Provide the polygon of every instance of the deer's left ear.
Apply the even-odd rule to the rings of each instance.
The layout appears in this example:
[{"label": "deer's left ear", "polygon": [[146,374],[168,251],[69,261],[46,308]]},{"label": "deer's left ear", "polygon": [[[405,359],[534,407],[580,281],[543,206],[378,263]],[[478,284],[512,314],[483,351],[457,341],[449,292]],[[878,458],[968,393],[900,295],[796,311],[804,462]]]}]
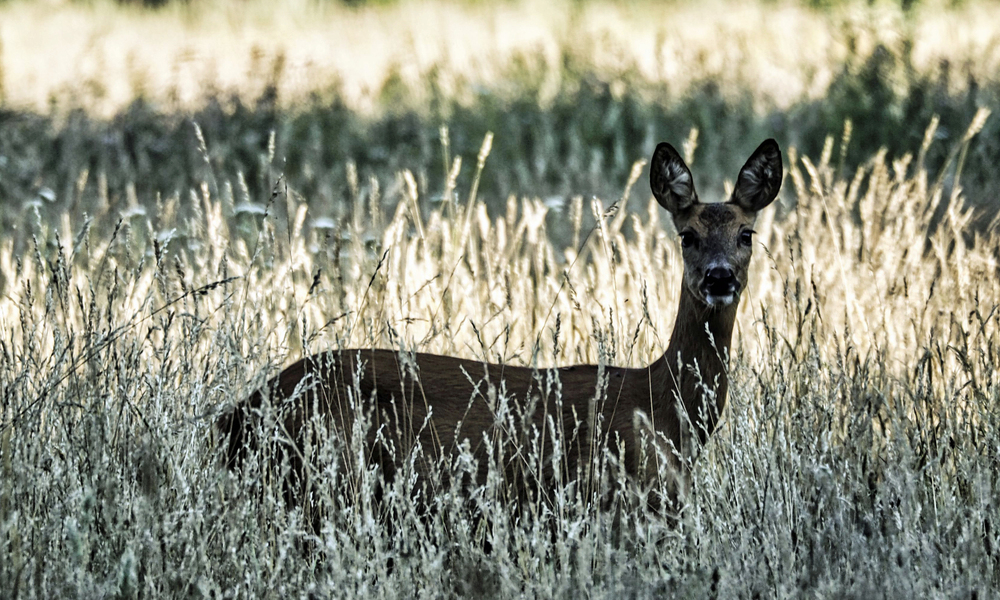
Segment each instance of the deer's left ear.
[{"label": "deer's left ear", "polygon": [[781,152],[777,143],[774,139],[768,139],[759,146],[747,161],[740,171],[730,202],[734,203],[749,212],[756,212],[762,209],[772,202],[776,196],[782,183],[783,173]]}]

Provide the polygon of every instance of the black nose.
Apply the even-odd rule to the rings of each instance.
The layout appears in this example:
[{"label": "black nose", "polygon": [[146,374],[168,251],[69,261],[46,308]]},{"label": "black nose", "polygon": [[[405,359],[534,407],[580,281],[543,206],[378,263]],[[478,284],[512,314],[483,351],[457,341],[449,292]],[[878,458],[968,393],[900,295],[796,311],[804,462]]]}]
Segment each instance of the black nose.
[{"label": "black nose", "polygon": [[727,267],[713,267],[706,272],[703,284],[704,289],[709,293],[715,295],[724,295],[736,293],[738,285],[733,270]]}]

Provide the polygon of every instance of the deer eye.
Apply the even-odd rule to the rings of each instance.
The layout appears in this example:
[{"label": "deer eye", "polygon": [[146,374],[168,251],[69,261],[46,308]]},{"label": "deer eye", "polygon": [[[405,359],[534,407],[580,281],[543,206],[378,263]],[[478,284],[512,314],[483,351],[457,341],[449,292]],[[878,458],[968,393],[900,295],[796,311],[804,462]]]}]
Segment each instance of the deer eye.
[{"label": "deer eye", "polygon": [[684,231],[680,233],[680,236],[682,248],[691,248],[697,246],[698,238],[693,232],[689,231]]},{"label": "deer eye", "polygon": [[740,233],[740,244],[747,246],[752,246],[752,234],[755,233],[753,230],[745,230]]}]

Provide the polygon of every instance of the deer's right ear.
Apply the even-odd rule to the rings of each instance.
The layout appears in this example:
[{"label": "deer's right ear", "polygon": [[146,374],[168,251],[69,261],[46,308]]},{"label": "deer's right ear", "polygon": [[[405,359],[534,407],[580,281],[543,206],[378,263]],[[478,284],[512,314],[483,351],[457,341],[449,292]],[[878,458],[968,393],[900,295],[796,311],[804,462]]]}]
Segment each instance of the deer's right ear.
[{"label": "deer's right ear", "polygon": [[650,165],[650,184],[653,195],[659,203],[673,215],[679,215],[698,202],[691,173],[681,157],[674,147],[668,143],[659,143],[655,150]]}]

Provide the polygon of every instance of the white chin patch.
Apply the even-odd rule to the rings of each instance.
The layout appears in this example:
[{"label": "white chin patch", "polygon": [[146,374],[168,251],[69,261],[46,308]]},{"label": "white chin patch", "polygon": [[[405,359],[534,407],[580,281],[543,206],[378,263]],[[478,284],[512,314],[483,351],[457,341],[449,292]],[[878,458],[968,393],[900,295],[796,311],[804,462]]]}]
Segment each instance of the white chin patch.
[{"label": "white chin patch", "polygon": [[706,295],[705,298],[707,304],[712,307],[721,308],[731,305],[736,299],[736,294],[727,294],[725,295]]}]

